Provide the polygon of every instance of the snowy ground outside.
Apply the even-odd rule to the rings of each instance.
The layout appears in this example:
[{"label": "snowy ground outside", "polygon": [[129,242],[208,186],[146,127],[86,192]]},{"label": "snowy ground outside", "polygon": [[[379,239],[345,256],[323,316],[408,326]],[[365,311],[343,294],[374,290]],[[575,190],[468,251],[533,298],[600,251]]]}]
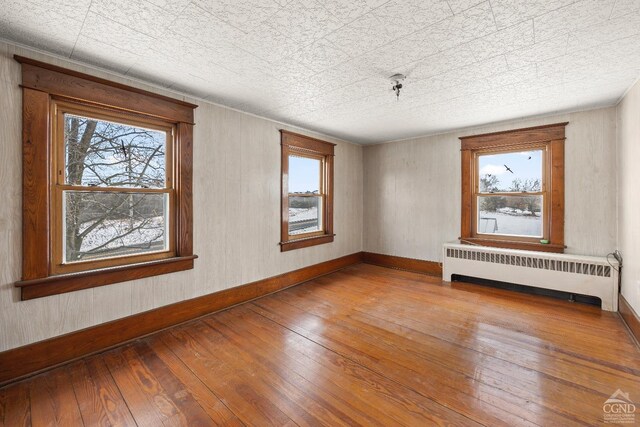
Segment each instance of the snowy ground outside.
[{"label": "snowy ground outside", "polygon": [[[164,236],[165,222],[162,216],[147,218],[145,225],[142,221],[118,220],[107,220],[86,235],[82,242],[81,251],[84,255],[81,259],[91,259],[111,257],[134,253],[142,253],[164,250]],[[67,261],[75,260],[73,254],[67,253]],[[86,223],[80,231],[86,230],[93,223]],[[97,249],[96,254],[86,254],[93,249]]]},{"label": "snowy ground outside", "polygon": [[289,207],[289,233],[293,235],[319,231],[318,211],[317,207],[305,208],[293,208]]},{"label": "snowy ground outside", "polygon": [[478,226],[478,232],[486,234],[498,234],[523,236],[542,237],[542,220],[538,211],[534,217],[529,212],[525,212],[513,210],[508,213],[505,211],[493,211],[495,212],[480,211]]}]

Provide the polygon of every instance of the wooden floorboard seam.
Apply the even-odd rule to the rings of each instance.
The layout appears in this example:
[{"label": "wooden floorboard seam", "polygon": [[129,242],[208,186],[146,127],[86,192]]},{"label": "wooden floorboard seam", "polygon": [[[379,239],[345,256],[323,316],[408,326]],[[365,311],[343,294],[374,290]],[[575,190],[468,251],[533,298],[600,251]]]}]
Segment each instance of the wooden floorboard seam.
[{"label": "wooden floorboard seam", "polygon": [[[391,322],[400,327],[404,327],[433,338],[442,340],[442,338],[429,332],[429,331],[420,330],[394,322],[393,319],[388,319],[381,317],[370,311],[361,311],[358,307],[354,307],[353,310],[359,313],[363,316],[376,318],[382,321]],[[472,348],[468,346],[463,346],[457,342],[453,341],[445,341],[454,345],[462,347],[483,354],[487,353],[481,352],[477,349]],[[626,371],[635,375],[640,375],[640,371],[627,369],[628,368],[615,365],[615,369],[626,370]],[[580,358],[587,361],[591,361],[593,360],[585,359],[579,354],[567,353],[574,357]],[[499,358],[509,363],[514,363],[513,361],[505,358]]]},{"label": "wooden floorboard seam", "polygon": [[365,264],[358,264],[285,290],[175,326],[0,389],[0,425],[39,425],[44,422],[56,425],[201,425],[222,424],[232,426],[272,425],[293,426],[322,425],[430,425],[435,424],[501,426],[579,426],[603,424],[602,404],[617,388],[636,396],[640,390],[640,352],[620,317],[591,307],[461,283],[447,284],[433,277]]},{"label": "wooden floorboard seam", "polygon": [[[374,374],[379,375],[396,384],[401,387],[408,389],[420,395],[434,403],[445,408],[442,404],[429,397],[424,395],[418,391],[399,382],[394,379],[384,375],[384,373],[375,371],[363,365],[360,365],[357,361],[352,359],[348,356],[340,353],[310,338],[305,336],[270,318],[254,311],[258,315],[301,337],[306,340],[314,343],[339,356],[349,360],[353,363],[358,365]],[[466,418],[470,421],[476,423],[478,422],[458,412],[458,414]],[[250,307],[255,302],[251,302]]]},{"label": "wooden floorboard seam", "polygon": [[[350,360],[354,363],[359,363],[358,361],[351,358],[347,355],[334,350],[333,349],[306,336],[280,323],[275,320],[263,315],[266,318],[276,323],[286,329],[316,344],[321,346],[330,351],[340,356]],[[400,386],[408,388],[417,393],[439,405],[443,405],[441,403],[415,389],[394,380],[394,379],[387,376],[382,372],[373,370],[366,366],[360,365],[364,368],[372,372],[372,373],[380,375],[394,382]],[[571,417],[567,417],[567,415],[547,407],[546,409],[555,413],[560,417],[565,418],[572,419]],[[487,387],[495,388],[499,391],[506,392],[506,391],[487,382],[484,382]],[[452,370],[452,369],[439,362],[433,362],[447,369]],[[463,414],[457,412],[461,415],[475,422],[480,422],[477,420],[473,420]],[[579,419],[573,417],[573,420],[582,423]],[[455,371],[462,375],[466,375],[463,372]],[[609,396],[603,395],[604,400]],[[507,363],[514,364],[509,361],[504,361]],[[285,301],[283,302],[286,304],[289,302]],[[525,369],[532,370],[529,368],[523,368]],[[534,371],[539,373],[539,371]]]},{"label": "wooden floorboard seam", "polygon": [[[218,395],[214,390],[209,387],[207,383],[203,381],[191,367],[169,346],[163,343],[169,352],[173,354],[187,370],[193,374],[196,380],[200,382],[208,391],[226,407],[228,411],[238,417],[238,414],[233,411],[228,405],[223,397]],[[188,322],[186,325],[202,320],[198,319],[192,322]],[[241,422],[240,418],[237,419]],[[168,331],[162,331],[166,333]]]}]

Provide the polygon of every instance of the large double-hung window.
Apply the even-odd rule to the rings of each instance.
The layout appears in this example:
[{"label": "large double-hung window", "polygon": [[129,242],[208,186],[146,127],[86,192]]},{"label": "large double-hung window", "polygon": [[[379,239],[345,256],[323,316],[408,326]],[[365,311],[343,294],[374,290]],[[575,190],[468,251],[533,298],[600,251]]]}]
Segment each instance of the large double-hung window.
[{"label": "large double-hung window", "polygon": [[53,144],[55,156],[55,184],[52,188],[53,207],[51,224],[54,236],[53,272],[81,271],[94,268],[166,258],[175,255],[175,192],[173,182],[174,127],[169,123],[148,119],[135,118],[112,111],[84,107],[64,102],[54,102],[55,121]]},{"label": "large double-hung window", "polygon": [[549,236],[546,228],[547,186],[545,170],[546,147],[529,146],[505,151],[480,151],[476,153],[475,194],[474,198],[476,215],[475,228],[476,234],[488,237],[501,236],[513,238],[522,238],[543,239]]},{"label": "large double-hung window", "polygon": [[558,252],[564,251],[564,159],[565,123],[459,138],[462,142],[461,151],[462,189],[461,238],[462,242],[510,248]]},{"label": "large double-hung window", "polygon": [[30,299],[189,269],[194,265],[192,190],[194,104],[189,103],[22,57],[15,57],[22,64],[23,146],[23,235],[22,280],[15,284],[21,289],[21,299]]}]

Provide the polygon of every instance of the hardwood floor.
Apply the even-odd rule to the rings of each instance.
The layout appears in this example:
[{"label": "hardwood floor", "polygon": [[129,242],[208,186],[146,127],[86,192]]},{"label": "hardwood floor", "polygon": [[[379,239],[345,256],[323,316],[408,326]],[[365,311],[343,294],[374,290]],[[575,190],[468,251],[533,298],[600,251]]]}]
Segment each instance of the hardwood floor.
[{"label": "hardwood floor", "polygon": [[640,353],[617,315],[593,307],[461,283],[445,284],[434,277],[360,264],[281,292],[147,337],[125,346],[64,366],[0,390],[0,425],[130,425],[151,426],[174,425],[198,426],[215,425],[408,425],[565,426],[602,424],[604,401],[619,388],[640,404]]}]

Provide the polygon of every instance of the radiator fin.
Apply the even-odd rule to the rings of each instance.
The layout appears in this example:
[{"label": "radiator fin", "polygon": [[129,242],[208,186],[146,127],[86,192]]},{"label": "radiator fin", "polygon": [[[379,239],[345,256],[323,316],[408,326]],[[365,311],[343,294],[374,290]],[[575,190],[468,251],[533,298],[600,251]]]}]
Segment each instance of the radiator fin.
[{"label": "radiator fin", "polygon": [[446,248],[446,256],[450,258],[464,259],[481,262],[511,265],[535,269],[542,269],[602,277],[611,277],[611,266],[602,264],[581,262],[556,260],[542,257],[539,258],[527,256],[488,253],[480,250],[470,249],[467,250]]}]

